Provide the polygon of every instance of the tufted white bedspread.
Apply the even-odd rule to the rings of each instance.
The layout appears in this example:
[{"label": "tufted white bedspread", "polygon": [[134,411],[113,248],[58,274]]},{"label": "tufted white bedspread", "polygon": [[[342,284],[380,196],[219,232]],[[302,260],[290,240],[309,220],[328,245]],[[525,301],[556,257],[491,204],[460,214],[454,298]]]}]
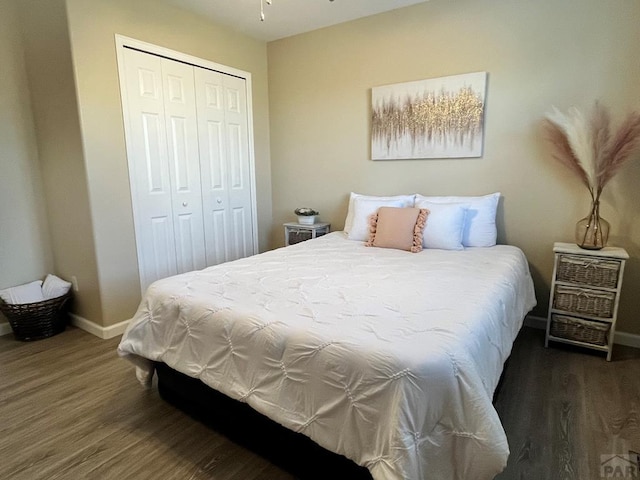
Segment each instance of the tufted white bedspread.
[{"label": "tufted white bedspread", "polygon": [[288,428],[305,434],[320,445],[367,467],[376,480],[425,479],[491,479],[505,467],[509,452],[506,437],[491,400],[504,364],[526,313],[536,304],[533,287],[525,255],[516,247],[469,248],[463,251],[426,250],[417,254],[395,250],[367,247],[361,242],[349,241],[341,231],[317,239],[217,266],[160,280],[149,287],[119,346],[119,354],[135,362],[142,376],[154,374],[150,360],[163,362],[178,371],[197,378],[213,388],[245,403]]}]

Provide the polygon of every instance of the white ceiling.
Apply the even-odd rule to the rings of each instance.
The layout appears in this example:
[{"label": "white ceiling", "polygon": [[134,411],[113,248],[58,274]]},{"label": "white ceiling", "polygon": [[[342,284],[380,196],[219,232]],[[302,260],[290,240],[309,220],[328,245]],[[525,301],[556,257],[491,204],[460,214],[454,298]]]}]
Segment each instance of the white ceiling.
[{"label": "white ceiling", "polygon": [[210,18],[254,38],[266,41],[270,41],[332,25],[423,2],[427,0],[272,0],[272,5],[264,4],[265,22],[260,21],[260,0],[167,0],[172,4]]}]

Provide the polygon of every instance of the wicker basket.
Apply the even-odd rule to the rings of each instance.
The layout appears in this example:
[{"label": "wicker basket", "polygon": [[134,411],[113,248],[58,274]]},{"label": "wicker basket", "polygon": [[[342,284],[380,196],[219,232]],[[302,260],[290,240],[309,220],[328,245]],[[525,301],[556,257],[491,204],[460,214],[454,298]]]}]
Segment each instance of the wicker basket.
[{"label": "wicker basket", "polygon": [[288,234],[289,236],[289,242],[288,240],[289,245],[297,244],[298,243],[312,239],[312,232],[308,230],[304,229],[291,229]]},{"label": "wicker basket", "polygon": [[0,310],[8,319],[16,339],[24,341],[36,340],[53,336],[65,330],[67,319],[67,315],[63,308],[68,299],[71,297],[71,292],[59,297],[38,302],[25,304],[7,304],[0,298]]},{"label": "wicker basket", "polygon": [[606,291],[560,285],[556,285],[553,304],[553,308],[559,310],[604,318],[612,318],[615,298],[615,293]]},{"label": "wicker basket", "polygon": [[550,332],[552,336],[601,346],[607,344],[607,335],[611,325],[602,322],[592,321],[554,314],[551,321]]},{"label": "wicker basket", "polygon": [[576,255],[560,255],[558,262],[556,280],[562,282],[580,284],[586,284],[598,288],[608,288],[615,289],[617,286],[618,278],[621,265],[621,261],[598,258],[593,258]]}]

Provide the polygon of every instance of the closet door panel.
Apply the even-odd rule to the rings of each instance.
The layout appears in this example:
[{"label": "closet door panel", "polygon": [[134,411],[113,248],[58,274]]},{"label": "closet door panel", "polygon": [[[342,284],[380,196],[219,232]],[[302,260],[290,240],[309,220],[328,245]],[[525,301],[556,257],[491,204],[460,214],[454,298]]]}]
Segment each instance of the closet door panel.
[{"label": "closet door panel", "polygon": [[216,210],[211,212],[209,217],[210,223],[210,231],[212,236],[208,240],[209,242],[207,252],[207,259],[214,265],[228,261],[232,258],[229,246],[229,240],[230,236],[227,230],[229,222],[226,210]]},{"label": "closet door panel", "polygon": [[208,158],[208,163],[203,170],[208,171],[209,177],[203,182],[210,192],[218,192],[221,194],[225,194],[226,176],[224,145],[224,123],[219,121],[211,120],[206,122],[207,134],[205,149],[203,157]]},{"label": "closet door panel", "polygon": [[131,158],[129,162],[136,231],[141,279],[143,290],[155,280],[177,273],[176,253],[174,241],[175,237],[172,208],[172,185],[166,134],[162,74],[162,63],[160,58],[128,49],[124,51],[127,102],[128,106],[130,138],[128,138],[128,151]]},{"label": "closet door panel", "polygon": [[176,233],[176,243],[178,267],[178,272],[186,272],[199,269],[204,268],[203,263],[200,258],[196,255],[197,250],[202,242],[202,233],[203,227],[201,223],[203,219],[195,217],[190,213],[182,213],[177,215],[177,221],[178,227]]},{"label": "closet door panel", "polygon": [[151,234],[150,239],[148,253],[152,256],[152,260],[149,264],[149,275],[154,281],[172,275],[176,273],[175,263],[174,240],[172,220],[169,216],[152,217],[148,226]]},{"label": "closet door panel", "polygon": [[200,162],[193,67],[185,64],[165,59],[162,59],[164,101],[166,120],[166,129],[168,133],[168,151],[170,170],[172,181],[172,207],[174,214],[174,229],[176,233],[176,249],[177,271],[181,273],[206,267],[201,184]]},{"label": "closet door panel", "polygon": [[245,207],[240,207],[232,209],[232,217],[233,221],[231,245],[233,245],[232,259],[244,258],[253,254],[251,238],[252,238],[249,231],[247,231],[247,225],[250,225],[249,213]]},{"label": "closet door panel", "polygon": [[231,216],[233,236],[230,243],[234,245],[236,258],[244,257],[252,254],[254,250],[251,213],[252,205],[247,110],[246,87],[245,80],[225,74],[223,78],[225,105],[225,121],[228,145],[229,185],[228,193],[229,203],[229,209],[233,212]]},{"label": "closet door panel", "polygon": [[119,52],[126,133],[137,249],[142,291],[157,279],[251,255],[255,252],[254,239],[254,220],[248,134],[249,130],[245,80],[237,77],[168,58],[164,53],[155,54],[121,46]]},{"label": "closet door panel", "polygon": [[202,193],[205,222],[205,237],[207,265],[213,265],[234,259],[229,247],[232,243],[231,234],[229,230],[230,224],[228,193],[229,162],[228,139],[226,134],[224,89],[222,80],[225,75],[208,70],[196,68],[194,72],[195,76],[197,110],[202,179]]},{"label": "closet door panel", "polygon": [[228,144],[228,158],[227,158],[230,168],[230,186],[232,190],[242,190],[244,181],[243,170],[242,134],[242,130],[240,126],[236,124],[228,124],[227,128]]}]

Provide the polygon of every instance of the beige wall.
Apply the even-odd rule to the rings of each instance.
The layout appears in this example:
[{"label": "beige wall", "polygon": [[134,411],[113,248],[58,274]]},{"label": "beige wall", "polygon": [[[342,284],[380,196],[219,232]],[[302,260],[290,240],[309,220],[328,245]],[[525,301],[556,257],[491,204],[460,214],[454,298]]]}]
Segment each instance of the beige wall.
[{"label": "beige wall", "polygon": [[47,211],[51,234],[51,248],[53,252],[55,273],[68,281],[75,276],[81,289],[74,297],[72,308],[75,313],[100,323],[102,314],[90,210],[77,107],[64,0],[19,0],[29,88],[37,135],[40,165],[46,199]]},{"label": "beige wall", "polygon": [[[14,0],[0,0],[0,232],[0,289],[40,279],[53,268],[41,175],[38,166],[38,154],[34,122],[31,109],[18,12]],[[0,322],[6,321],[0,313]]]},{"label": "beige wall", "polygon": [[266,44],[233,32],[180,9],[152,0],[67,0],[68,17],[86,166],[102,304],[102,325],[109,326],[133,316],[140,299],[140,291],[120,97],[114,35],[120,34],[250,72],[253,84],[253,106],[260,250],[268,247],[268,235],[271,225],[271,197]]},{"label": "beige wall", "polygon": [[[540,120],[553,104],[563,109],[573,104],[588,109],[595,99],[601,99],[618,116],[640,106],[640,2],[624,0],[546,0],[535,2],[485,0],[433,1],[270,43],[268,47],[274,226],[271,238],[272,246],[283,245],[280,223],[293,220],[292,209],[305,205],[321,210],[321,220],[331,222],[334,230],[343,228],[349,191],[373,194],[418,193],[429,195],[503,193],[499,213],[499,242],[520,246],[527,255],[536,284],[539,305],[534,313],[546,317],[554,241],[572,241],[575,222],[586,214],[590,203],[587,191],[571,175],[551,159],[538,130]],[[479,159],[370,161],[370,93],[373,86],[477,71],[488,71],[484,155]],[[601,212],[612,224],[611,244],[624,246],[631,254],[622,295],[619,330],[640,334],[640,300],[634,293],[640,290],[640,189],[640,157],[605,190]]]},{"label": "beige wall", "polygon": [[[640,3],[627,0],[577,0],[530,2],[478,0],[434,1],[271,43],[267,46],[178,9],[148,0],[0,0],[0,148],[0,288],[40,277],[51,270],[66,278],[76,274],[79,281],[75,312],[105,327],[129,318],[138,304],[139,289],[113,34],[117,33],[252,72],[260,248],[283,245],[281,223],[292,219],[292,208],[303,205],[314,206],[337,229],[343,227],[348,191],[368,193],[479,194],[499,190],[504,196],[499,212],[499,241],[521,246],[529,258],[538,293],[538,315],[546,315],[553,241],[571,241],[574,223],[588,210],[587,193],[569,173],[551,160],[540,137],[539,120],[551,105],[588,107],[600,97],[618,117],[632,108],[640,109],[640,28]],[[370,90],[372,86],[475,71],[489,71],[484,155],[481,159],[372,162],[369,158]],[[612,224],[611,244],[624,246],[630,254],[620,312],[620,330],[640,334],[639,302],[634,295],[640,286],[639,164],[638,160],[611,183],[604,195],[602,213]],[[18,5],[24,29],[21,40],[14,5]]]}]

